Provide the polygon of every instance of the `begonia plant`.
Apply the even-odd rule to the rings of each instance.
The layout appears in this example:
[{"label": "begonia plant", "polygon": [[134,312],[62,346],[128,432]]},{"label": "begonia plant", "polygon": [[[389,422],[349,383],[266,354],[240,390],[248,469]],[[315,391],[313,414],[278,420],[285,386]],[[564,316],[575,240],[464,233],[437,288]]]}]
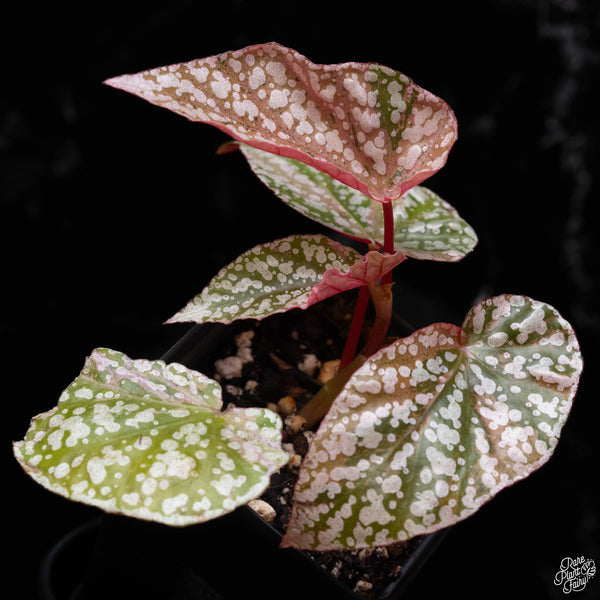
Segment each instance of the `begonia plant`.
[{"label": "begonia plant", "polygon": [[[169,322],[230,323],[240,319],[261,319],[292,309],[303,309],[334,295],[356,288],[359,297],[338,373],[301,412],[307,426],[316,430],[299,472],[291,519],[281,545],[311,550],[353,549],[384,545],[444,528],[466,518],[507,486],[529,475],[550,459],[568,415],[582,368],[582,358],[573,328],[553,307],[525,296],[506,294],[486,299],[470,310],[461,326],[438,322],[400,339],[388,339],[392,307],[392,271],[407,259],[457,262],[473,250],[478,240],[473,230],[448,203],[420,183],[443,167],[457,136],[456,118],[447,104],[396,70],[374,63],[314,64],[297,52],[272,42],[196,60],[109,79],[106,84],[132,93],[194,121],[214,125],[232,137],[219,151],[241,151],[255,175],[281,200],[305,216],[354,240],[352,247],[320,235],[294,235],[257,245],[223,268],[198,295],[189,301]],[[96,349],[53,409],[34,418],[24,440],[14,444],[15,455],[28,474],[51,491],[105,510],[178,526],[210,520],[262,495],[272,474],[290,459],[281,444],[281,417],[266,408],[222,408],[221,389],[217,382],[180,364],[130,358],[114,350]],[[364,348],[357,348],[369,301],[373,302],[375,316]]]}]

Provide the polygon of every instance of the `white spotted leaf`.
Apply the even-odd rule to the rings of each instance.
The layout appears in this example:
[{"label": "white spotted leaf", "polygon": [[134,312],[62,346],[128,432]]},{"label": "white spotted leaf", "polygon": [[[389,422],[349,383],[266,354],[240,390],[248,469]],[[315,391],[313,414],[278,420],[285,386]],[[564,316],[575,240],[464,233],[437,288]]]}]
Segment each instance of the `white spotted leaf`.
[{"label": "white spotted leaf", "polygon": [[[272,154],[241,143],[240,148],[256,175],[282,200],[305,216],[355,239],[383,247],[384,238],[383,206],[362,193],[299,161]],[[477,236],[471,227],[461,218],[453,207],[431,191],[421,186],[416,186],[392,202],[394,219],[394,249],[412,258],[452,262],[460,260],[477,245]]]},{"label": "white spotted leaf", "polygon": [[507,486],[531,474],[550,458],[568,415],[583,366],[578,343],[571,326],[551,306],[520,296],[505,295],[485,300],[470,311],[462,327],[446,324],[431,325],[382,349],[357,370],[333,404],[314,438],[298,478],[292,515],[283,545],[316,550],[366,547],[386,544],[442,529],[466,518]]},{"label": "white spotted leaf", "polygon": [[219,272],[199,294],[189,301],[185,307],[170,319],[168,323],[192,321],[197,323],[208,322],[230,323],[235,320],[252,318],[259,319],[295,308],[306,308],[315,303],[341,292],[374,282],[407,258],[401,253],[387,254],[371,251],[363,256],[352,248],[345,246],[322,235],[293,235],[270,243],[259,245],[245,252]]},{"label": "white spotted leaf", "polygon": [[218,383],[177,363],[166,364],[162,361],[133,360],[121,353],[106,349],[96,349],[87,360],[81,373],[63,392],[55,408],[34,418],[24,440],[14,444],[15,456],[28,474],[42,486],[69,499],[96,506],[106,511],[177,526],[194,524],[218,517],[261,495],[268,485],[271,474],[287,463],[289,457],[281,448],[281,421],[275,413],[265,409],[221,408],[221,389]]},{"label": "white spotted leaf", "polygon": [[195,121],[211,124],[228,133],[235,139],[270,152],[299,160],[361,191],[377,201],[396,198],[440,169],[457,137],[456,118],[448,105],[401,73],[380,64],[350,62],[328,65],[314,64],[296,51],[274,43],[265,43],[205,58],[111,78],[104,83],[134,94]]}]

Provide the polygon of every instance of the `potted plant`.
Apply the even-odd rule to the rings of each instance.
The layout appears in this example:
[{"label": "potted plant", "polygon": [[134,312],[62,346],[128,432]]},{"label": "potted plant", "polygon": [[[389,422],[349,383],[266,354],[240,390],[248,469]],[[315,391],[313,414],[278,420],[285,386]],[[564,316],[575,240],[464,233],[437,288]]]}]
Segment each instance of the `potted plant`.
[{"label": "potted plant", "polygon": [[[401,73],[375,63],[314,64],[299,53],[271,42],[203,59],[113,78],[105,82],[197,121],[212,124],[233,137],[220,151],[241,151],[254,173],[282,200],[307,217],[331,229],[336,240],[324,235],[295,235],[259,244],[223,268],[198,295],[168,321],[200,323],[162,360],[132,359],[117,351],[99,348],[88,358],[80,375],[67,387],[55,408],[34,418],[24,440],[14,444],[14,454],[28,474],[51,491],[114,513],[160,524],[151,530],[167,537],[163,524],[179,527],[202,523],[203,532],[241,513],[234,509],[247,504],[273,521],[270,483],[285,475],[294,478],[280,504],[290,507],[277,546],[298,549],[327,564],[335,581],[345,557],[382,563],[386,554],[396,560],[396,575],[417,542],[470,516],[503,489],[530,474],[549,460],[569,412],[583,364],[574,330],[553,307],[524,296],[506,294],[484,300],[468,312],[462,326],[440,322],[413,332],[395,333],[392,328],[393,270],[407,259],[457,262],[474,249],[478,237],[454,208],[420,183],[443,167],[458,133],[451,107]],[[248,374],[259,324],[271,322],[282,337],[288,316],[316,312],[327,322],[351,289],[358,292],[333,374],[316,379],[323,361],[308,353],[294,366],[271,354],[279,370],[299,372],[313,388],[277,402],[254,393],[256,381]],[[352,579],[347,594],[391,598],[389,581],[376,585],[367,577]],[[238,348],[215,357],[208,350],[227,330]],[[245,396],[257,401],[255,406],[242,406],[234,398]],[[205,372],[219,358],[219,375]],[[245,378],[244,388],[226,382]],[[205,323],[221,324],[207,331]]]}]

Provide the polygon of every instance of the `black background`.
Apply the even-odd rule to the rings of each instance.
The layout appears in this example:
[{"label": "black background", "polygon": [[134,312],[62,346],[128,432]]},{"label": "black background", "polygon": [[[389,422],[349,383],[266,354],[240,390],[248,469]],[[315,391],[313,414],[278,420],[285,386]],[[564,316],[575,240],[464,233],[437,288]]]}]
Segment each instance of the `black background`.
[{"label": "black background", "polygon": [[[174,0],[167,4],[133,3],[25,4],[5,12],[0,87],[0,177],[3,281],[2,304],[2,493],[9,559],[4,582],[17,582],[21,598],[35,598],[36,568],[41,557],[64,531],[97,515],[97,511],[51,495],[27,479],[11,456],[10,441],[23,438],[31,416],[52,407],[94,346],[109,346],[135,357],[158,358],[188,327],[162,325],[224,265],[250,246],[289,234],[321,231],[271,195],[236,154],[217,157],[214,150],[228,137],[210,126],[195,124],[100,83],[109,77],[274,40],[299,51],[315,62],[374,61],[399,69],[450,104],[458,117],[459,137],[445,168],[425,183],[456,207],[477,232],[481,243],[469,257],[455,265],[408,261],[396,271],[396,308],[418,327],[441,320],[459,324],[471,306],[485,296],[518,292],[552,304],[574,325],[580,339],[586,367],[577,399],[554,458],[536,474],[506,491],[469,520],[455,527],[411,591],[414,598],[443,594],[464,598],[561,598],[551,580],[563,556],[582,556],[600,561],[598,471],[598,400],[593,379],[600,322],[597,279],[598,105],[600,12],[594,0],[493,0],[482,2],[273,3],[224,0],[210,3]],[[578,597],[599,597],[599,574]],[[417,308],[403,304],[402,290],[420,298]]]}]

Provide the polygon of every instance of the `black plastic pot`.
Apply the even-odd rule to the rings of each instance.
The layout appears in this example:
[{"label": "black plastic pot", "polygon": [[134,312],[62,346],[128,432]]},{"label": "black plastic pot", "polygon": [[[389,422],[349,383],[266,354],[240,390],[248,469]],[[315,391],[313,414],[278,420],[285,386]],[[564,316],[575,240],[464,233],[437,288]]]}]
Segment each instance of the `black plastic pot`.
[{"label": "black plastic pot", "polygon": [[[115,515],[106,515],[83,525],[65,535],[46,556],[40,571],[40,593],[42,600],[95,600],[146,599],[156,598],[172,600],[236,600],[251,594],[262,600],[304,600],[316,597],[331,600],[356,600],[364,598],[316,565],[307,553],[292,549],[280,549],[281,533],[247,507],[241,507],[232,513],[211,522],[183,528],[176,528]],[[210,324],[193,326],[162,358],[168,362],[180,362],[191,368],[207,372],[215,352],[223,340],[223,326]],[[376,600],[396,600],[401,598],[406,587],[445,535],[445,530],[424,537],[393,582],[378,596]]]},{"label": "black plastic pot", "polygon": [[[40,595],[43,600],[82,600],[136,598],[159,598],[173,600],[226,600],[243,597],[251,593],[264,600],[285,598],[291,600],[321,597],[333,600],[357,600],[362,597],[316,566],[305,553],[291,549],[279,549],[280,534],[249,509],[243,507],[231,515],[213,522],[181,530],[109,515],[85,523],[60,539],[46,556],[42,564],[39,581]],[[378,597],[382,600],[400,599],[407,586],[447,533],[442,531],[425,537],[403,568],[399,577]]]}]

